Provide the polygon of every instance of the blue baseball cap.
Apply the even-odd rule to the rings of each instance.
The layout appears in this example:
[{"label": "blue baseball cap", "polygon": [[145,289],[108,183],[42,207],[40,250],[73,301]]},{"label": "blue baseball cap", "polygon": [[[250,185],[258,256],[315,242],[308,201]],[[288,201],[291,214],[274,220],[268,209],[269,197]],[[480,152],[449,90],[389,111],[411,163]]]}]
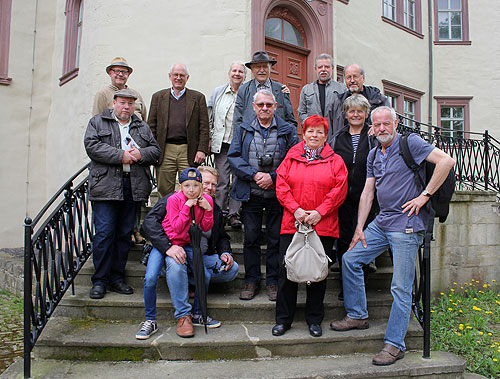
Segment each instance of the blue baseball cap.
[{"label": "blue baseball cap", "polygon": [[179,179],[179,183],[182,183],[187,180],[194,180],[199,182],[202,183],[202,177],[201,173],[195,168],[191,167],[182,171],[180,176]]}]

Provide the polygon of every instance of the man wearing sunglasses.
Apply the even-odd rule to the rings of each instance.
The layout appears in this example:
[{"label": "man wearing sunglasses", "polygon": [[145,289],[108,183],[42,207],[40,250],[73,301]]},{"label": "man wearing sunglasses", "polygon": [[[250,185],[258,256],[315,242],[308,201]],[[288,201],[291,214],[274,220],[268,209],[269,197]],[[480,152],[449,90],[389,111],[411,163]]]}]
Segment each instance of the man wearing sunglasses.
[{"label": "man wearing sunglasses", "polygon": [[271,91],[263,89],[258,91],[254,96],[252,105],[255,116],[251,119],[246,119],[237,125],[228,154],[228,160],[235,178],[230,195],[234,199],[242,202],[242,215],[244,227],[244,245],[243,249],[245,269],[245,283],[240,295],[240,300],[251,300],[260,291],[261,271],[261,250],[260,246],[263,214],[265,208],[266,216],[267,250],[266,255],[266,287],[268,299],[272,301],[276,301],[279,264],[279,242],[281,221],[283,210],[276,197],[276,170],[290,148],[299,142],[295,125],[284,120],[275,114],[277,107],[277,103],[274,95]]}]

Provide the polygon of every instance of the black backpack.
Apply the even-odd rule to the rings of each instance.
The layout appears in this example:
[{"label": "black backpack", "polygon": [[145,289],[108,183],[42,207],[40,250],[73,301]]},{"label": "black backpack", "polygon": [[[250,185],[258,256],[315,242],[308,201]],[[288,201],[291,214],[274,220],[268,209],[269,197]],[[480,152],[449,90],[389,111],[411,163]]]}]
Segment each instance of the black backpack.
[{"label": "black backpack", "polygon": [[[430,199],[430,203],[435,213],[435,217],[437,217],[441,223],[445,222],[449,213],[449,204],[455,189],[456,178],[454,169],[452,168],[448,174],[448,176],[438,190],[434,193]],[[407,139],[409,134],[401,136],[399,142],[400,154],[408,167],[413,173],[418,187],[424,190],[434,171],[435,164],[429,162],[424,160],[421,165],[417,165],[414,160],[409,149]],[[419,168],[424,166],[425,181],[419,174]]]}]

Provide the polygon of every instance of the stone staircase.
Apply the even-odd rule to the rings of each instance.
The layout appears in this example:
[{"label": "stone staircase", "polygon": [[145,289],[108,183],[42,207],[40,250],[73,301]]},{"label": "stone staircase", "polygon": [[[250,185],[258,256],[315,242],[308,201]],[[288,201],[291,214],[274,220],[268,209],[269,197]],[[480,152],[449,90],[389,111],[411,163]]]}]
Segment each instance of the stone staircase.
[{"label": "stone staircase", "polygon": [[35,346],[34,354],[39,365],[47,364],[47,359],[57,360],[61,366],[66,361],[99,361],[102,366],[108,361],[118,362],[135,361],[127,366],[129,375],[115,377],[135,377],[146,374],[133,370],[144,366],[143,360],[151,360],[152,365],[161,365],[175,377],[180,377],[179,361],[184,361],[184,375],[200,378],[208,377],[219,378],[313,378],[317,377],[348,378],[400,378],[412,377],[463,378],[464,362],[451,354],[433,352],[430,360],[422,359],[423,332],[417,322],[412,319],[406,338],[408,352],[404,359],[389,367],[378,367],[371,365],[371,357],[381,349],[392,298],[389,292],[392,270],[389,256],[385,254],[377,259],[378,272],[370,275],[368,281],[368,305],[370,316],[370,328],[341,333],[328,330],[329,321],[345,316],[343,303],[337,299],[339,273],[329,273],[322,338],[310,337],[304,318],[305,294],[304,287],[299,287],[297,313],[291,329],[282,337],[273,337],[271,331],[274,321],[275,303],[268,301],[264,290],[251,301],[241,301],[238,297],[244,278],[242,247],[242,231],[229,230],[235,259],[241,265],[239,274],[235,282],[210,286],[208,301],[209,315],[223,323],[219,329],[209,329],[206,335],[203,328],[195,328],[195,338],[185,339],[177,337],[172,305],[164,277],[160,277],[157,303],[159,331],[148,340],[140,341],[134,338],[144,317],[143,284],[145,269],[139,262],[142,255],[141,247],[132,247],[126,271],[127,282],[135,288],[135,294],[128,296],[108,292],[104,299],[93,300],[88,297],[93,269],[90,259],[76,278],[74,296],[70,291],[65,295]]}]

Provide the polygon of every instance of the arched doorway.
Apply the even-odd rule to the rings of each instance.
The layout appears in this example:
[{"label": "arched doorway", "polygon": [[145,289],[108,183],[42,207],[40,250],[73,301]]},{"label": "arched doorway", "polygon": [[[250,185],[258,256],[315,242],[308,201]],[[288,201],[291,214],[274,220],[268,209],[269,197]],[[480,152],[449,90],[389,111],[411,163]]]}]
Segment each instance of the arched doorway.
[{"label": "arched doorway", "polygon": [[[265,49],[271,58],[277,60],[271,73],[271,78],[288,86],[290,90],[290,97],[294,111],[295,119],[299,120],[297,113],[299,102],[301,88],[307,83],[307,58],[311,51],[307,47],[307,39],[305,31],[297,17],[286,8],[278,6],[272,9],[268,15],[265,24]],[[298,132],[301,136],[301,129],[299,126]]]}]

